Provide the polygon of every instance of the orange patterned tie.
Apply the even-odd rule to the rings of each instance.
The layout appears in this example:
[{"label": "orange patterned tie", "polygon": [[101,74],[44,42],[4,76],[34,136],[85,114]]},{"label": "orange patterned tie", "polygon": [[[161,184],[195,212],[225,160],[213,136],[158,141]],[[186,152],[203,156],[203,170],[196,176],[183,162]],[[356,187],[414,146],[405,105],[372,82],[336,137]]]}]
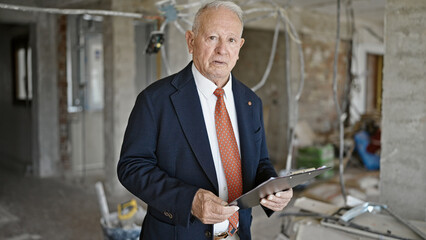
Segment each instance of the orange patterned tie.
[{"label": "orange patterned tie", "polygon": [[[216,130],[220,154],[226,178],[228,190],[228,202],[231,202],[242,195],[242,174],[240,156],[237,143],[229,116],[225,104],[223,96],[225,91],[221,88],[217,88],[214,92],[214,94],[217,98],[215,109],[215,120]],[[239,220],[239,216],[238,211],[228,219],[230,223],[228,230],[229,235],[233,235],[237,229],[237,225]]]}]

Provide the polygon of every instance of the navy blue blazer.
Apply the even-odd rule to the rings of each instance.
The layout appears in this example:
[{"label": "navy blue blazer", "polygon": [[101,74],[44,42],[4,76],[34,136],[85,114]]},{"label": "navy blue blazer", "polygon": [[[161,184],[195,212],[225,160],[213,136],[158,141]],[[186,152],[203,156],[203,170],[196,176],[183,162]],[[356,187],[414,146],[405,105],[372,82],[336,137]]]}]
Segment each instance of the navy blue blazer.
[{"label": "navy blue blazer", "polygon": [[[204,224],[191,214],[192,201],[197,190],[201,188],[208,190],[218,195],[218,185],[212,156],[199,98],[190,64],[178,73],[157,81],[151,85],[139,94],[129,119],[117,168],[118,177],[123,186],[136,196],[148,204],[147,214],[144,220],[140,238],[153,240],[188,239],[212,239],[213,225]],[[243,192],[247,192],[270,177],[277,175],[269,159],[266,145],[262,112],[262,102],[252,91],[233,76],[232,85],[239,129],[243,183]],[[252,218],[250,209],[240,209],[239,235],[242,240],[251,239],[250,228]],[[267,211],[268,216],[272,213]]]}]

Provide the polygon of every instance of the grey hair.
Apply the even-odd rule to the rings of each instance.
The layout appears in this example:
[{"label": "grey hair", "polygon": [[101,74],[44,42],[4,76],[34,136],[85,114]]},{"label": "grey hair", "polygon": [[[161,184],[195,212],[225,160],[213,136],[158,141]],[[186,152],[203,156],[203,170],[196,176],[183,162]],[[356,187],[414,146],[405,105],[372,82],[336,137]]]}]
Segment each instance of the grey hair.
[{"label": "grey hair", "polygon": [[194,22],[192,27],[192,31],[196,34],[197,34],[200,26],[200,16],[206,11],[210,9],[217,9],[221,7],[223,7],[231,11],[237,15],[243,27],[243,12],[241,8],[235,3],[231,1],[215,1],[208,3],[201,7],[197,12],[194,18]]}]

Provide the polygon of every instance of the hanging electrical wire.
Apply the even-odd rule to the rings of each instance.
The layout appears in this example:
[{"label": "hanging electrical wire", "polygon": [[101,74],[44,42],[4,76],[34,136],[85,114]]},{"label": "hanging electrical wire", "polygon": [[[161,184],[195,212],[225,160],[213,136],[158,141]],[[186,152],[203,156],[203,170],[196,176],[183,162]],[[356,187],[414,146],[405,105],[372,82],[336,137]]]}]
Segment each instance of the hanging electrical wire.
[{"label": "hanging electrical wire", "polygon": [[[292,112],[293,99],[292,98],[291,70],[291,65],[290,58],[291,60],[290,49],[290,39],[288,29],[285,32],[285,57],[286,61],[285,62],[286,76],[287,96],[287,100],[289,109],[288,112]],[[294,140],[294,124],[291,117],[291,114],[288,114],[288,118],[287,139],[287,148],[286,169],[286,174],[287,174],[291,171],[292,167],[292,152]],[[286,25],[286,28],[288,28],[288,25]]]},{"label": "hanging electrical wire", "polygon": [[279,8],[279,15],[286,26],[286,31],[288,31],[289,35],[294,42],[298,44],[301,44],[301,42],[298,36],[298,34],[294,26],[290,20],[289,21],[288,15],[285,9],[281,8]]},{"label": "hanging electrical wire", "polygon": [[343,161],[344,139],[344,134],[343,123],[345,118],[345,114],[342,114],[337,95],[337,80],[338,60],[338,56],[340,40],[340,0],[337,0],[337,21],[336,38],[334,58],[333,73],[333,97],[335,104],[337,114],[337,118],[339,125],[339,175],[341,191],[344,201],[345,205],[347,200],[346,193],[344,183],[343,174],[344,170]]},{"label": "hanging electrical wire", "polygon": [[263,75],[261,80],[258,84],[251,88],[251,90],[255,92],[256,91],[262,87],[265,84],[268,77],[270,73],[272,67],[277,45],[279,32],[280,26],[280,22],[278,17],[277,20],[277,24],[276,24],[274,33],[271,51],[266,69]]},{"label": "hanging electrical wire", "polygon": [[192,27],[192,22],[187,19],[184,17],[178,19],[185,23],[189,26]]},{"label": "hanging electrical wire", "polygon": [[180,32],[183,34],[185,34],[185,30],[184,29],[177,20],[176,22],[175,20],[174,25],[178,30]]},{"label": "hanging electrical wire", "polygon": [[250,18],[248,18],[244,20],[244,24],[246,24],[252,22],[258,21],[268,18],[276,16],[276,12],[272,12],[262,15]]},{"label": "hanging electrical wire", "polygon": [[344,90],[342,104],[342,110],[347,113],[346,121],[350,120],[350,110],[349,112],[351,87],[353,83],[352,68],[353,55],[352,52],[354,39],[355,29],[355,25],[354,12],[352,4],[352,0],[347,0],[345,6],[346,14],[346,18],[348,37],[349,41],[348,42],[347,53],[346,76],[346,80],[344,86]]},{"label": "hanging electrical wire", "polygon": [[195,7],[199,7],[200,6],[205,2],[207,1],[203,0],[205,1],[201,0],[203,1],[199,1],[191,3],[183,4],[176,5],[174,6],[178,9],[187,9]]},{"label": "hanging electrical wire", "polygon": [[[295,43],[297,43],[299,57],[300,77],[300,82],[298,90],[295,96],[295,99],[297,103],[300,99],[304,84],[304,78],[305,80],[304,74],[304,70],[305,66],[304,61],[303,50],[302,46],[301,41],[296,30],[294,26],[288,18],[286,13],[284,9],[281,9],[280,14],[281,19],[286,22],[286,28],[289,35]],[[290,28],[290,31],[288,31],[288,28]]]},{"label": "hanging electrical wire", "polygon": [[253,9],[244,10],[244,14],[247,15],[260,12],[276,12],[277,10],[277,8],[251,8]]},{"label": "hanging electrical wire", "polygon": [[[292,94],[291,92],[292,86],[289,79],[287,81],[287,87],[289,99],[289,109],[292,109],[294,115],[292,122],[289,118],[288,137],[288,145],[286,163],[286,172],[290,172],[292,167],[293,149],[294,145],[295,133],[295,129],[297,124],[298,118],[298,103],[300,99],[304,84],[304,62],[303,51],[301,41],[295,28],[289,19],[285,10],[281,8],[279,14],[281,20],[285,23],[286,29],[287,37],[292,39],[297,45],[299,55],[300,75],[300,80],[298,90],[294,98],[295,99],[291,99]],[[289,51],[289,46],[287,46],[285,51]],[[286,38],[286,43],[289,42]],[[286,70],[289,71],[289,66]],[[288,75],[287,78],[290,78]]]},{"label": "hanging electrical wire", "polygon": [[100,10],[78,9],[70,9],[48,8],[34,7],[6,4],[0,3],[0,8],[5,9],[11,10],[15,10],[27,12],[37,12],[54,14],[77,15],[89,14],[90,15],[116,16],[135,18],[142,18],[144,14],[134,13],[124,12],[105,10]]},{"label": "hanging electrical wire", "polygon": [[[279,11],[275,10],[278,16],[277,17],[277,22],[275,27],[274,36],[271,53],[269,59],[267,67],[262,77],[261,81],[252,88],[253,91],[257,91],[259,89],[264,86],[269,75],[273,64],[273,59],[275,55],[276,50],[276,46],[278,39],[278,35],[280,27],[280,20],[285,24],[286,28],[285,28],[292,40],[298,44],[299,48],[299,56],[301,60],[301,82],[299,90],[297,96],[296,94],[298,100],[300,97],[301,89],[303,88],[304,70],[303,57],[303,53],[301,50],[301,42],[295,29],[293,25],[286,15],[287,15],[284,9],[280,8],[277,10]],[[247,10],[243,13],[249,12],[253,12],[250,10]],[[267,7],[263,10],[267,11]]]}]

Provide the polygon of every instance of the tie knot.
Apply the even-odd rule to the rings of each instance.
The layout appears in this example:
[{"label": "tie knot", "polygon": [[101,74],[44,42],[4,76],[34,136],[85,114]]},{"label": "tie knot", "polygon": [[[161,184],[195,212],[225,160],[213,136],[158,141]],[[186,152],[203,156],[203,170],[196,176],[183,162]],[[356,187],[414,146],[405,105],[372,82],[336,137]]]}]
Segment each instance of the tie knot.
[{"label": "tie knot", "polygon": [[218,88],[214,91],[214,95],[219,98],[220,96],[221,98],[224,94],[224,90],[222,88]]}]

